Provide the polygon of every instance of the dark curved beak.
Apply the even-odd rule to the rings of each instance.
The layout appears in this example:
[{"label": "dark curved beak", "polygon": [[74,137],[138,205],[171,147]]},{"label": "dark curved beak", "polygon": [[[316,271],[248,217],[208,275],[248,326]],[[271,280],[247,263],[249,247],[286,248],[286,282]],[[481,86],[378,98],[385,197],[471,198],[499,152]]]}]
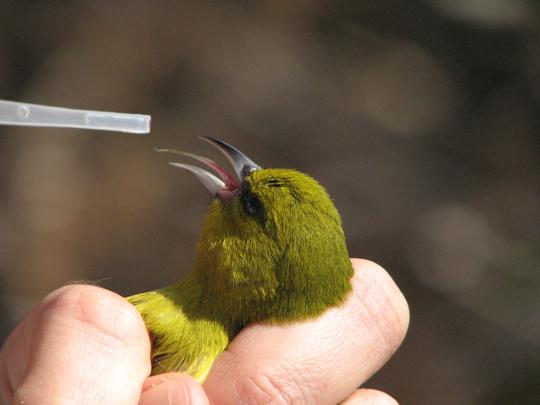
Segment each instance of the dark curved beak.
[{"label": "dark curved beak", "polygon": [[238,178],[241,181],[253,171],[261,169],[261,167],[255,163],[243,153],[233,146],[215,138],[199,136],[199,138],[209,143],[221,151],[229,161],[233,167]]},{"label": "dark curved beak", "polygon": [[197,160],[213,170],[219,177],[197,166],[174,162],[169,162],[170,165],[190,171],[205,186],[212,196],[216,196],[225,201],[229,201],[236,194],[242,183],[244,178],[252,172],[261,168],[243,153],[233,146],[220,140],[209,137],[198,137],[209,143],[222,152],[229,161],[233,167],[236,177],[232,175],[217,163],[212,160],[199,155],[172,149],[154,149],[159,152],[170,152],[186,156]]}]

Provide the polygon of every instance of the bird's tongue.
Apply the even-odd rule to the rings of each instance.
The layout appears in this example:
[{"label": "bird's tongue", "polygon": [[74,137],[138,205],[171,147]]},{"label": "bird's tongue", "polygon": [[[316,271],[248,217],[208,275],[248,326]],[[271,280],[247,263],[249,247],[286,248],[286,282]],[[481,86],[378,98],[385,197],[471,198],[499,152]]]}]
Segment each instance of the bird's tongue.
[{"label": "bird's tongue", "polygon": [[228,172],[221,166],[215,162],[207,158],[208,162],[207,165],[215,171],[223,181],[225,184],[225,189],[228,191],[232,191],[237,190],[240,186],[239,181],[232,175]]}]

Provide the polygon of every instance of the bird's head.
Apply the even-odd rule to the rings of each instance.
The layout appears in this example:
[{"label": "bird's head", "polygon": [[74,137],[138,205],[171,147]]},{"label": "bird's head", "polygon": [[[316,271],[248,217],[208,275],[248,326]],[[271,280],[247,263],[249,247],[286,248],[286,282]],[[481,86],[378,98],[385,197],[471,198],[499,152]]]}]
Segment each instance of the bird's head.
[{"label": "bird's head", "polygon": [[258,319],[291,320],[317,315],[329,306],[341,303],[349,290],[352,272],[339,214],[324,188],[313,178],[296,170],[262,168],[233,146],[216,139],[205,137],[203,139],[222,151],[234,168],[235,177],[209,158],[184,152],[176,152],[195,159],[214,170],[218,177],[200,167],[181,163],[170,163],[175,166],[189,171],[197,177],[214,198],[209,208],[198,245],[196,272],[202,276],[207,288],[207,306],[216,310],[241,316],[235,322],[245,323]]}]

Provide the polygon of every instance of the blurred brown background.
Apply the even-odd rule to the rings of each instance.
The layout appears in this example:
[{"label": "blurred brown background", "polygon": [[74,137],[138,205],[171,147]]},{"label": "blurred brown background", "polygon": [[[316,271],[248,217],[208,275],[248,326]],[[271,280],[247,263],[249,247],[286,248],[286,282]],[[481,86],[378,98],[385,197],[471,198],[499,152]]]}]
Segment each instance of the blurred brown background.
[{"label": "blurred brown background", "polygon": [[263,166],[293,167],[312,174],[328,188],[343,216],[351,255],[375,260],[387,268],[409,299],[412,315],[409,335],[397,355],[367,384],[391,393],[403,404],[525,404],[540,401],[540,11],[535,0],[315,1],[130,1],[25,2],[0,0],[0,98],[71,107],[152,114],[152,134],[147,137],[88,131],[0,127],[0,339],[4,338],[27,310],[50,290],[77,280],[92,280],[125,295],[177,281],[193,263],[194,247],[209,197],[194,178],[165,164],[169,157],[153,153],[154,146],[179,148],[222,160],[216,151],[196,139],[197,135],[217,136],[237,146]]}]

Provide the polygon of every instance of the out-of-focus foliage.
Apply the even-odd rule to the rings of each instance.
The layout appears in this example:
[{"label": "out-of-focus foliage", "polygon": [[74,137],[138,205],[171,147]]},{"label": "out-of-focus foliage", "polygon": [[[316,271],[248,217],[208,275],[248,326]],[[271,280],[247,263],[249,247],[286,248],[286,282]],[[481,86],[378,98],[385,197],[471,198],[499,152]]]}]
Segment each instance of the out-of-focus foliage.
[{"label": "out-of-focus foliage", "polygon": [[194,137],[207,134],[232,142],[263,166],[294,167],[314,175],[328,188],[343,216],[351,254],[375,260],[388,268],[409,299],[412,315],[410,334],[397,355],[369,384],[389,392],[405,404],[525,403],[538,395],[540,368],[540,27],[538,2],[530,0],[333,1],[244,2],[240,1],[25,2],[5,0],[0,3],[0,98],[83,108],[148,113],[154,117],[151,137],[50,129],[0,128],[0,332],[4,337],[26,310],[50,290],[77,280],[91,280],[124,294],[158,287],[177,280],[190,268],[198,232],[208,200],[202,187],[187,174],[168,167],[163,156],[153,153],[153,146],[173,147],[220,158]]}]

